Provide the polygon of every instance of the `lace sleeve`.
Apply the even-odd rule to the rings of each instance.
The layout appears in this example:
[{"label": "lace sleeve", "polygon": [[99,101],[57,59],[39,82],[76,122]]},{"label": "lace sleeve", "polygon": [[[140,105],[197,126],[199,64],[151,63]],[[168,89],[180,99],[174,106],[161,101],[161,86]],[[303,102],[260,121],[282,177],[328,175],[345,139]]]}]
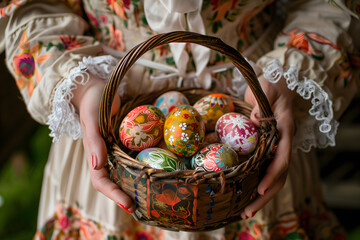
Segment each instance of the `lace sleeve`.
[{"label": "lace sleeve", "polygon": [[290,65],[289,69],[285,70],[278,59],[272,59],[263,70],[264,77],[269,81],[276,84],[283,76],[289,89],[293,91],[295,90],[304,100],[311,100],[312,107],[308,110],[309,115],[302,118],[296,118],[295,123],[297,129],[293,145],[295,149],[299,149],[308,153],[312,147],[325,148],[329,146],[335,146],[335,136],[337,131],[338,123],[334,118],[331,99],[326,91],[320,87],[320,85],[313,80],[305,77],[299,78],[299,69],[294,65]]},{"label": "lace sleeve", "polygon": [[77,67],[73,68],[68,76],[64,80],[59,82],[53,93],[52,102],[52,110],[47,123],[51,131],[50,136],[53,137],[53,142],[58,141],[61,136],[65,134],[75,140],[81,138],[81,128],[78,114],[75,108],[71,103],[73,96],[72,91],[77,88],[78,85],[84,85],[88,83],[90,74],[92,74],[104,80],[108,78],[117,63],[116,57],[108,56],[101,56],[97,57],[84,57],[79,63]]}]

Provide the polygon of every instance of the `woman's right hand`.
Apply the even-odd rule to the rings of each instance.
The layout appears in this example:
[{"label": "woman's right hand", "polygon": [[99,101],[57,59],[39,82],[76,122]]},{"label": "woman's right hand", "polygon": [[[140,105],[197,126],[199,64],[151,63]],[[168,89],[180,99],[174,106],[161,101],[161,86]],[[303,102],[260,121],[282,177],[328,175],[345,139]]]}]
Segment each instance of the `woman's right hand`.
[{"label": "woman's right hand", "polygon": [[[83,144],[87,159],[92,183],[94,188],[112,200],[126,211],[132,214],[135,210],[135,207],[132,203],[131,198],[125,193],[114,183],[110,180],[107,172],[104,166],[107,161],[107,151],[105,143],[99,131],[99,108],[101,96],[105,85],[104,81],[94,76],[90,75],[91,76],[87,84],[83,85],[79,85],[73,91],[74,96],[72,102],[79,112],[81,126],[82,128],[82,134]],[[117,112],[120,107],[120,97],[117,95],[114,100],[112,107],[112,113]]]}]

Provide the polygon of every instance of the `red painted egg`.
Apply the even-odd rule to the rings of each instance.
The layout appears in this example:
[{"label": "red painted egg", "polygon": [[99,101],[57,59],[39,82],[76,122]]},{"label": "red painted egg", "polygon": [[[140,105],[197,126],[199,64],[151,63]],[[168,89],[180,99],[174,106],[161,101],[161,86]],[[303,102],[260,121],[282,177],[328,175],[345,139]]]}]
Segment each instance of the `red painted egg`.
[{"label": "red painted egg", "polygon": [[239,154],[245,155],[250,153],[255,150],[257,144],[258,138],[258,132],[256,127],[249,118],[244,115],[237,113],[231,112],[233,113],[228,113],[219,118],[216,124],[215,130],[220,140],[220,142],[229,146],[233,149]]},{"label": "red painted egg", "polygon": [[157,107],[150,105],[143,105],[134,109],[127,114],[120,125],[119,134],[120,139],[124,146],[132,150],[140,151],[146,148],[155,146],[159,143],[163,136],[163,133],[165,118],[163,114]]}]

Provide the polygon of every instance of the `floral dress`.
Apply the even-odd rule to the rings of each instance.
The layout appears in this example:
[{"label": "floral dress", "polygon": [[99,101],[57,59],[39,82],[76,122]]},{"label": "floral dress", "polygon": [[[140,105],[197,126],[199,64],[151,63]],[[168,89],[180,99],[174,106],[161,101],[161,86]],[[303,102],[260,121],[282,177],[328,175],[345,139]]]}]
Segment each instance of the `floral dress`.
[{"label": "floral dress", "polygon": [[[6,51],[6,63],[15,80],[30,114],[38,122],[49,126],[54,141],[45,170],[38,219],[38,229],[34,239],[345,239],[344,233],[338,222],[326,209],[322,201],[319,175],[313,148],[334,146],[338,119],[349,104],[357,89],[359,60],[358,46],[352,40],[351,31],[359,16],[359,1],[320,0],[291,2],[268,0],[113,0],[14,0],[0,2],[0,49]],[[283,189],[260,211],[252,218],[228,225],[224,228],[208,232],[172,232],[141,224],[111,201],[92,187],[81,139],[81,129],[77,111],[71,103],[73,88],[88,83],[90,74],[106,81],[120,58],[134,46],[156,34],[177,30],[192,31],[218,37],[242,53],[252,65],[258,76],[262,75],[275,84],[284,77],[290,89],[297,92],[295,111],[296,132],[288,178]],[[145,61],[132,67],[119,87],[120,96],[138,94],[175,86],[194,86],[224,92],[243,99],[245,83],[241,74],[220,54],[192,44],[170,44],[157,47],[144,55]]]}]

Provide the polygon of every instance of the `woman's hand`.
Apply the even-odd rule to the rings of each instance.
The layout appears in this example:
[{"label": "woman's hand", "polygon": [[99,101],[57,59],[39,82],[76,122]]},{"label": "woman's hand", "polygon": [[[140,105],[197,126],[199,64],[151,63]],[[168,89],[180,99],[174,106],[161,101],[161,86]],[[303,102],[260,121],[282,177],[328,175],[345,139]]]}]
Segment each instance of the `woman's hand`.
[{"label": "woman's hand", "polygon": [[[93,76],[91,76],[89,82],[85,85],[79,85],[78,88],[73,91],[74,96],[72,102],[79,111],[80,120],[82,129],[83,143],[89,167],[92,184],[95,189],[105,195],[127,211],[131,213],[135,211],[135,207],[132,205],[132,201],[127,194],[120,190],[118,186],[110,180],[107,172],[104,167],[107,160],[107,151],[105,143],[99,132],[99,121],[98,121],[100,101],[104,86],[104,81]],[[120,99],[118,95],[114,100],[112,108],[112,114],[118,110],[120,106]]]},{"label": "woman's hand", "polygon": [[[281,190],[285,183],[287,175],[291,152],[293,133],[294,135],[294,122],[292,110],[293,100],[296,93],[287,88],[285,80],[283,78],[276,84],[268,82],[263,76],[259,76],[259,80],[263,90],[267,97],[277,122],[277,128],[280,134],[280,138],[276,152],[275,157],[267,169],[266,173],[259,185],[257,190],[260,196],[247,206],[241,214],[242,218],[246,219],[254,216],[257,211],[261,209],[264,205],[272,199],[277,192]],[[253,94],[249,87],[248,87],[245,93],[245,101],[252,105],[254,107],[251,115],[251,119],[255,124],[259,126],[259,120],[260,116],[259,107]]]}]

